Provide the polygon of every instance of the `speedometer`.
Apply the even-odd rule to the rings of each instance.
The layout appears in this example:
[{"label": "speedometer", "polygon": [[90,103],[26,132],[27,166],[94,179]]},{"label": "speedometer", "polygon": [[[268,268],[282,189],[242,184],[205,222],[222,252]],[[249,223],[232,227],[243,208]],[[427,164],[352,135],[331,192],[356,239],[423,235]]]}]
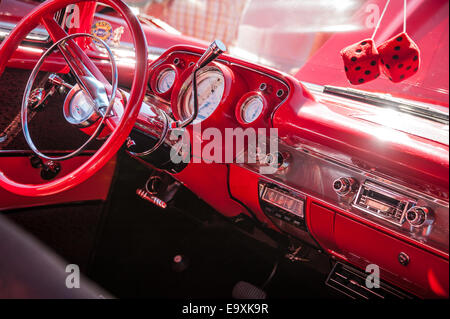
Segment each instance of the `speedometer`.
[{"label": "speedometer", "polygon": [[[221,102],[224,93],[225,85],[224,75],[221,70],[215,67],[204,68],[197,76],[197,84],[198,102],[199,108],[197,117],[193,124],[198,123],[209,117],[214,112]],[[194,99],[192,87],[192,80],[190,77],[186,83],[185,88],[182,92],[178,105],[178,112],[183,119],[189,118],[193,111]]]}]

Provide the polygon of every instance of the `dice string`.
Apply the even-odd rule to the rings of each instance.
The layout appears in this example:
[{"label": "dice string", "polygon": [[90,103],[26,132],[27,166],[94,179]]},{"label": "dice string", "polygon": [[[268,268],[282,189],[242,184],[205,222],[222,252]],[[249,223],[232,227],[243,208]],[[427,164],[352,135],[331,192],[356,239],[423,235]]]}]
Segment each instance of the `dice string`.
[{"label": "dice string", "polygon": [[376,46],[374,39],[390,4],[391,0],[386,0],[385,6],[376,25],[371,38],[365,39],[344,48],[340,53],[343,59],[345,72],[347,78],[351,84],[356,85],[362,84],[374,80],[379,77],[381,70],[391,82],[398,83],[416,74],[420,65],[420,50],[406,32],[407,8],[407,0],[404,0],[403,7],[403,30],[404,31]]},{"label": "dice string", "polygon": [[387,0],[386,4],[379,19],[372,35],[371,39],[374,40],[374,39],[379,28],[382,20],[383,19],[389,5],[390,4],[390,0]]},{"label": "dice string", "polygon": [[407,15],[406,13],[407,9],[407,0],[404,0],[404,19],[403,28],[403,32],[406,33],[406,23],[407,17],[406,19]]},{"label": "dice string", "polygon": [[[374,40],[374,39],[382,21],[389,5],[391,0],[387,0],[386,4],[379,19],[372,35],[371,39]],[[404,0],[404,4],[403,27],[403,32],[407,33],[406,32],[406,27],[407,13],[406,15],[407,7],[407,0]]]}]

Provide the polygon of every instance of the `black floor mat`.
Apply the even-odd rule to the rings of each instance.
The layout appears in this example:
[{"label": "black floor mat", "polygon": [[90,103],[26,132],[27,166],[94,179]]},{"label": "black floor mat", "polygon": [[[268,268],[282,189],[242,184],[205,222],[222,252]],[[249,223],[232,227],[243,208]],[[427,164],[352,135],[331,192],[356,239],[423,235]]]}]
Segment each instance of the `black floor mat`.
[{"label": "black floor mat", "polygon": [[45,207],[38,207],[8,211],[4,215],[34,236],[52,249],[69,263],[77,264],[83,272],[87,271],[92,251],[96,238],[101,218],[103,203],[99,201],[94,201],[77,204],[58,205]]},{"label": "black floor mat", "polygon": [[[95,281],[118,297],[127,298],[230,298],[233,286],[241,280],[257,285],[262,285],[269,275],[275,262],[279,259],[280,251],[250,238],[230,224],[212,224],[206,226],[190,216],[209,214],[219,216],[211,208],[185,189],[178,193],[174,203],[183,208],[183,212],[170,207],[166,210],[161,210],[137,197],[135,193],[137,187],[142,187],[149,174],[148,170],[137,162],[122,155],[119,164],[118,176],[112,192],[108,215],[103,228],[89,276]],[[337,296],[324,285],[326,274],[317,272],[308,265],[294,264],[283,258],[273,281],[267,288],[268,296],[272,298],[323,297]],[[175,272],[172,268],[173,257],[181,253],[189,259],[189,267],[184,272]]]}]

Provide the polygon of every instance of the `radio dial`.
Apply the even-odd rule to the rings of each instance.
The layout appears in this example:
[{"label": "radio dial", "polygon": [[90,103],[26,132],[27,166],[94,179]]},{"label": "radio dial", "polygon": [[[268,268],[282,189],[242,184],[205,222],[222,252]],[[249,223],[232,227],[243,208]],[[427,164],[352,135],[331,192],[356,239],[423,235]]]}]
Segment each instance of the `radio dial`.
[{"label": "radio dial", "polygon": [[418,227],[422,226],[428,222],[431,222],[429,209],[425,207],[422,207],[414,206],[407,211],[406,218],[410,224],[414,227]]}]

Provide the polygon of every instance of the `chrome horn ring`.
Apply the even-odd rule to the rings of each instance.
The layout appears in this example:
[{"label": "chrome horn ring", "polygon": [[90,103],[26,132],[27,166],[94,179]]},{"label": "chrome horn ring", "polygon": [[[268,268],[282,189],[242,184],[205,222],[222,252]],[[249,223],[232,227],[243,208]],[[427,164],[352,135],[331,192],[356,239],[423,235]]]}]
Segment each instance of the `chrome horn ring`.
[{"label": "chrome horn ring", "polygon": [[[56,42],[42,55],[31,73],[26,85],[22,102],[21,113],[21,118],[22,128],[26,142],[35,154],[42,158],[53,161],[60,161],[69,159],[81,153],[87,146],[91,142],[100,134],[104,126],[105,119],[111,111],[115,102],[118,88],[118,75],[117,66],[112,52],[108,45],[101,39],[91,34],[83,33],[75,33],[77,34],[72,34],[60,39]],[[105,48],[111,61],[112,89],[111,98],[109,99],[109,103],[106,109],[103,113],[99,124],[94,132],[86,142],[74,151],[64,156],[56,157],[51,157],[41,153],[35,145],[31,137],[28,126],[28,103],[31,90],[41,66],[47,57],[58,45],[58,47],[66,41],[82,36],[91,38],[96,41],[100,42]],[[101,111],[100,109],[95,111]]]}]

